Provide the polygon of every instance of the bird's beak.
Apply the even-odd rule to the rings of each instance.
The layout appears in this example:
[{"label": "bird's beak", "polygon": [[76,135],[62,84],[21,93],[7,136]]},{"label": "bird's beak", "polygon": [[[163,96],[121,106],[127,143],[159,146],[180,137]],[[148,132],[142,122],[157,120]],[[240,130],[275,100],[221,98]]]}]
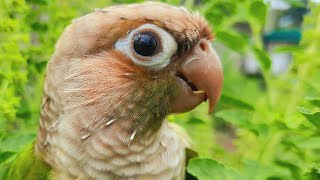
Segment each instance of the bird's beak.
[{"label": "bird's beak", "polygon": [[174,103],[172,112],[175,113],[186,112],[191,110],[200,104],[207,99],[209,100],[209,113],[212,112],[214,107],[219,99],[221,92],[223,81],[223,76],[221,64],[219,59],[217,55],[211,46],[210,42],[205,39],[201,39],[196,45],[193,49],[191,53],[185,60],[185,62],[181,69],[177,75],[177,79],[179,84],[181,88],[176,98]]}]

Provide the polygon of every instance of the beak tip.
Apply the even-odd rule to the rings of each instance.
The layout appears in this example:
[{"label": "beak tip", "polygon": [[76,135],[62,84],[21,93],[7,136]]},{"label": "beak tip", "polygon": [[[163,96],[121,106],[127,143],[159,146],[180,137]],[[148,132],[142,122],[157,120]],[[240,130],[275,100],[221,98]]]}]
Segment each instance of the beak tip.
[{"label": "beak tip", "polygon": [[215,106],[216,106],[220,96],[220,94],[219,92],[219,96],[211,99],[210,97],[209,99],[209,103],[208,114],[209,114],[213,113]]},{"label": "beak tip", "polygon": [[214,106],[212,103],[212,101],[209,101],[209,105],[208,114],[211,114],[213,112]]}]

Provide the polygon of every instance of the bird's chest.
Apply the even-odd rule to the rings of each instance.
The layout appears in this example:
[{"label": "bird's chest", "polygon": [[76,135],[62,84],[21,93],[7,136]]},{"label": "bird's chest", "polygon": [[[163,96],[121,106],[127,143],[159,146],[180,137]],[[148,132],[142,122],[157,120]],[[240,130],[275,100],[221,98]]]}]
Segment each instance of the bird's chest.
[{"label": "bird's chest", "polygon": [[74,147],[63,147],[66,145],[60,140],[56,141],[60,143],[54,145],[61,147],[55,149],[64,149],[66,150],[57,152],[57,167],[59,167],[56,171],[57,179],[72,179],[76,178],[85,179],[183,179],[185,162],[185,154],[183,145],[180,140],[180,137],[171,129],[164,125],[163,125],[157,134],[148,139],[137,139],[133,141],[125,136],[117,136],[114,130],[112,135],[106,132],[103,134],[98,133],[89,139],[86,143],[81,145],[81,148]]}]

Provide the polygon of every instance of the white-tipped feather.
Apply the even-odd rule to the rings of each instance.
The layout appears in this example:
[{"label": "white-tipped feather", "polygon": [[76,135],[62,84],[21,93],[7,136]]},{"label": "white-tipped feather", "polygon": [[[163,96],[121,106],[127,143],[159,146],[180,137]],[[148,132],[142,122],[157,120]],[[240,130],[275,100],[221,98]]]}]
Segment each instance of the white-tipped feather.
[{"label": "white-tipped feather", "polygon": [[202,90],[196,90],[198,91],[193,91],[194,94],[204,94],[206,92]]},{"label": "white-tipped feather", "polygon": [[134,138],[137,132],[138,131],[134,131],[130,137],[131,142]]},{"label": "white-tipped feather", "polygon": [[115,119],[111,119],[113,120],[109,120],[106,124],[106,126],[108,126],[115,122],[117,120]]},{"label": "white-tipped feather", "polygon": [[81,137],[82,140],[86,139],[91,136],[91,133],[89,133]]}]

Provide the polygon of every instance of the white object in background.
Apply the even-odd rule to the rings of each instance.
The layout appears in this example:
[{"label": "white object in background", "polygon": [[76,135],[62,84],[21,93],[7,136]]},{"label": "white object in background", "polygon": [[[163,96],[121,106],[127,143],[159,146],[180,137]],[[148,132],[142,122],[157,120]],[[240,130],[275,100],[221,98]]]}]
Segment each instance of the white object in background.
[{"label": "white object in background", "polygon": [[243,69],[246,74],[253,75],[258,74],[260,71],[259,65],[256,59],[254,54],[251,52],[247,53],[247,54],[243,63],[242,66]]},{"label": "white object in background", "polygon": [[263,2],[268,3],[270,3],[271,7],[271,9],[280,10],[286,10],[290,8],[290,4],[289,4],[284,0],[266,0]]},{"label": "white object in background", "polygon": [[[282,46],[284,44],[282,43],[273,43],[268,45],[267,49],[267,53],[269,54],[271,61],[271,73],[274,75],[279,75],[287,71],[289,66],[291,62],[292,57],[291,53],[278,52],[274,51],[278,46]],[[252,52],[248,52],[242,65],[242,68],[246,74],[251,75],[255,75],[260,73],[260,66],[255,56]]]},{"label": "white object in background", "polygon": [[288,53],[272,53],[271,52],[270,57],[272,61],[272,74],[277,75],[278,75],[287,71],[289,65],[291,61],[291,55]]}]

